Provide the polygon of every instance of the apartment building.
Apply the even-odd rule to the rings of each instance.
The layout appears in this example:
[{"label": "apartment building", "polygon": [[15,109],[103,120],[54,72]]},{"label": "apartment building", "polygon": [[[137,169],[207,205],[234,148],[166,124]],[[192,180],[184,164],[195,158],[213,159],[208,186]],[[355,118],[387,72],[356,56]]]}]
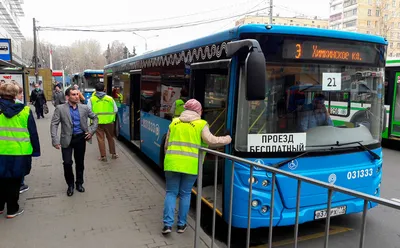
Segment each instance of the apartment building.
[{"label": "apartment building", "polygon": [[[286,25],[291,26],[303,26],[319,28],[323,28],[327,29],[328,28],[329,20],[325,19],[312,18],[298,17],[283,17],[275,16],[272,20],[272,24]],[[268,16],[244,16],[246,17],[240,19],[236,21],[235,25],[238,26],[244,24],[270,24],[270,17]]]},{"label": "apartment building", "polygon": [[22,53],[21,42],[25,39],[21,31],[19,22],[19,18],[25,16],[22,8],[23,0],[0,0],[0,38],[4,38],[11,39],[12,64],[19,66],[25,65],[24,61],[22,61]]},{"label": "apartment building", "polygon": [[330,3],[330,7],[329,28],[331,29],[344,30],[383,36],[387,38],[389,43],[388,57],[395,57],[400,58],[400,0],[332,0]]}]

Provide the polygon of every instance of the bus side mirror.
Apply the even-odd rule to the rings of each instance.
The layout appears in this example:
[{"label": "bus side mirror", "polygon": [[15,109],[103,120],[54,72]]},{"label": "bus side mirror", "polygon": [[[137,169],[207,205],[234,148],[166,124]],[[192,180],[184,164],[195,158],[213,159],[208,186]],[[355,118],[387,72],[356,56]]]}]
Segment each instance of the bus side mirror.
[{"label": "bus side mirror", "polygon": [[266,76],[266,65],[265,58],[258,41],[254,39],[246,39],[244,40],[234,41],[227,44],[226,52],[228,57],[231,57],[236,54],[242,55],[244,54],[246,56],[238,56],[238,58],[245,58],[245,65],[246,87],[246,99],[249,101],[265,100]]},{"label": "bus side mirror", "polygon": [[260,101],[265,99],[266,89],[266,64],[264,54],[260,51],[254,50],[249,52],[245,62],[246,84],[247,82],[246,89],[246,99],[249,101],[255,101],[260,100]]}]

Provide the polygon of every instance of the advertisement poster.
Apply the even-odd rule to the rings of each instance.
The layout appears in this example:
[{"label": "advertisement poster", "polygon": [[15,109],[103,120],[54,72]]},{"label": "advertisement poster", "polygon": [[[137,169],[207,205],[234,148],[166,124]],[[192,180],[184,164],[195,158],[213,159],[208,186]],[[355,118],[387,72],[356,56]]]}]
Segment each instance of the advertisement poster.
[{"label": "advertisement poster", "polygon": [[182,88],[180,87],[175,87],[163,85],[162,84],[161,89],[162,96],[161,100],[160,117],[164,117],[166,114],[170,113],[171,109],[172,106],[175,101],[180,98],[180,92]]},{"label": "advertisement poster", "polygon": [[[36,77],[34,76],[28,76],[29,88],[29,96],[34,88],[34,86],[36,82]],[[43,85],[43,80],[42,76],[38,76],[39,87],[43,90],[44,90]]]},{"label": "advertisement poster", "polygon": [[23,87],[23,76],[18,74],[0,74],[0,83],[12,83],[16,82],[17,83],[21,86]]}]

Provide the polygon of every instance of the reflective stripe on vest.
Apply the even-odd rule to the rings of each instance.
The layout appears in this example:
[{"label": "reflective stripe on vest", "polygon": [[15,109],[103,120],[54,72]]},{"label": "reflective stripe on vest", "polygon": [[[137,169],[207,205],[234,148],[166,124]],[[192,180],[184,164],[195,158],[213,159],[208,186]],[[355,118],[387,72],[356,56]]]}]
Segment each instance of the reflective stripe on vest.
[{"label": "reflective stripe on vest", "polygon": [[174,117],[179,117],[184,110],[185,110],[184,107],[185,102],[181,99],[179,99],[175,101],[175,110]]},{"label": "reflective stripe on vest", "polygon": [[30,140],[30,136],[28,128],[28,120],[30,112],[30,108],[26,105],[23,110],[19,113],[11,118],[7,118],[4,114],[0,114],[0,155],[15,155],[13,156],[22,155],[31,155],[33,151],[33,148]]},{"label": "reflective stripe on vest", "polygon": [[90,98],[92,105],[92,110],[98,117],[98,123],[101,124],[108,124],[114,122],[115,120],[114,106],[113,99],[112,97],[106,95],[100,99],[95,95]]},{"label": "reflective stripe on vest", "polygon": [[199,148],[206,145],[202,143],[201,133],[203,129],[207,124],[207,122],[203,120],[198,120],[191,122],[183,122],[178,119],[180,118],[175,118],[170,125],[170,134],[168,142],[168,146],[164,162],[164,170],[169,171],[178,172],[188,174],[197,175],[198,171],[198,160]]}]

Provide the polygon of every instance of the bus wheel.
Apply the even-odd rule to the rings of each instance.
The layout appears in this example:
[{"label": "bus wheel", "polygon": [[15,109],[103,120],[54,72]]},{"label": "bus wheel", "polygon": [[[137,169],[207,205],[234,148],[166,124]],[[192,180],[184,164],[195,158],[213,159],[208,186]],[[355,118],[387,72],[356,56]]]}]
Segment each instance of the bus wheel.
[{"label": "bus wheel", "polygon": [[164,134],[164,136],[162,138],[160,146],[160,153],[159,151],[160,157],[159,164],[160,168],[164,171],[164,167],[165,151],[165,143],[167,134]]}]

